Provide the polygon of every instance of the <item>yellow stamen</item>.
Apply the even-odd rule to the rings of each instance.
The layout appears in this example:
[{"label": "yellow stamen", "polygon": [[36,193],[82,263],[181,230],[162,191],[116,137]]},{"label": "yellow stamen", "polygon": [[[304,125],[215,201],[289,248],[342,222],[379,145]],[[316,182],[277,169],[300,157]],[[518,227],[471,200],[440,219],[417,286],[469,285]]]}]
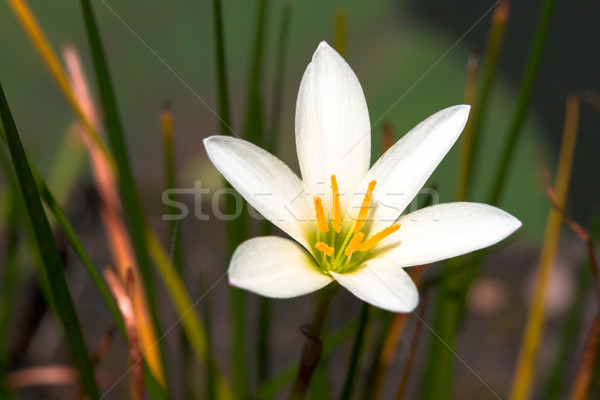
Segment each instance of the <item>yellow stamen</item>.
[{"label": "yellow stamen", "polygon": [[374,235],[365,242],[360,244],[356,248],[357,251],[364,251],[372,249],[373,247],[385,238],[395,232],[400,228],[400,224],[396,224],[386,228]]},{"label": "yellow stamen", "polygon": [[329,246],[326,244],[322,242],[317,242],[315,245],[315,249],[322,252],[323,253],[327,256],[331,256],[333,254],[334,250],[334,248]]},{"label": "yellow stamen", "polygon": [[361,243],[364,238],[364,234],[363,232],[359,232],[357,233],[356,233],[347,246],[345,250],[345,255],[349,257],[353,252],[357,250],[357,248]]},{"label": "yellow stamen", "polygon": [[353,233],[357,233],[362,227],[366,221],[372,199],[373,191],[375,186],[377,182],[374,180],[368,184],[368,188],[366,193],[363,199],[361,206],[353,232]]},{"label": "yellow stamen", "polygon": [[315,208],[317,221],[319,230],[322,232],[328,232],[328,227],[325,218],[324,210],[321,197],[315,196],[314,199],[314,206]]},{"label": "yellow stamen", "polygon": [[341,230],[341,221],[340,202],[340,198],[338,185],[337,180],[335,175],[331,175],[331,180],[332,198],[333,202],[332,207],[332,225],[334,230],[339,234]]}]

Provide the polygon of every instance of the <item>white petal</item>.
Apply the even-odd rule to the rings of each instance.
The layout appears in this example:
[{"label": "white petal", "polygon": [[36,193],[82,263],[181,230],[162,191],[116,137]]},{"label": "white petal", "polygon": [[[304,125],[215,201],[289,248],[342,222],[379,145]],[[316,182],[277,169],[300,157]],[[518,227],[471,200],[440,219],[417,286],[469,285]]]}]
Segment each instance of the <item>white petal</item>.
[{"label": "white petal", "polygon": [[371,141],[369,115],[364,95],[360,84],[354,72],[341,56],[326,43],[321,42],[305,72],[300,87],[296,107],[296,142],[298,157],[303,179],[313,194],[329,193],[330,175],[336,174],[341,194],[349,193],[364,176],[370,166],[370,145]]},{"label": "white petal", "polygon": [[399,230],[380,244],[381,248],[375,250],[381,253],[377,256],[393,261],[404,267],[425,264],[457,256],[489,246],[503,240],[521,226],[521,222],[511,215],[497,208],[485,204],[457,202],[444,204],[428,207],[404,216],[398,221],[401,225]]},{"label": "white petal", "polygon": [[252,238],[242,243],[235,251],[232,257],[228,273],[230,284],[237,287],[248,290],[263,296],[275,298],[291,298],[315,291],[325,286],[331,282],[332,278],[320,272],[309,253],[293,241],[275,236]]},{"label": "white petal", "polygon": [[236,190],[263,216],[302,244],[308,246],[305,239],[311,214],[311,208],[310,198],[303,183],[294,172],[289,169],[285,164],[273,155],[249,142],[231,137],[223,136],[212,136],[204,140],[208,156],[214,165]]},{"label": "white petal", "polygon": [[366,262],[363,268],[351,273],[345,274],[331,273],[336,280],[356,296],[362,300],[377,307],[394,312],[409,312],[415,309],[418,303],[419,296],[417,288],[412,280],[402,267],[390,261],[376,258]]},{"label": "white petal", "polygon": [[[459,105],[444,109],[431,116],[415,127],[387,151],[372,167],[360,187],[366,187],[371,180],[377,181],[373,196],[377,208],[373,214],[373,223],[372,232],[376,232],[391,224],[397,218],[416,195],[455,142],[464,127],[468,117],[470,107],[466,105]],[[350,212],[352,216],[360,206],[361,197],[357,196]]]}]

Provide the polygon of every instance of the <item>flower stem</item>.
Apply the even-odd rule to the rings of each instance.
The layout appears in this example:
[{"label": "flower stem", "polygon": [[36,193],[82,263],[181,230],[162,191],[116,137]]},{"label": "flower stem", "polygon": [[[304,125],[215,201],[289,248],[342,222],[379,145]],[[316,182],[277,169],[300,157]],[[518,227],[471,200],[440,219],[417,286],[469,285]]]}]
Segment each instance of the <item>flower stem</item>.
[{"label": "flower stem", "polygon": [[368,316],[370,305],[363,302],[359,319],[359,325],[356,334],[346,379],[341,397],[341,399],[346,399],[350,398],[353,390],[361,352],[363,346],[365,333],[368,320]]},{"label": "flower stem", "polygon": [[294,382],[288,400],[299,400],[305,397],[313,374],[322,354],[322,343],[321,336],[326,316],[332,299],[339,289],[339,283],[333,282],[319,292],[316,310],[311,324],[307,327],[303,327],[302,331],[306,337],[306,341],[303,350],[296,378]]}]

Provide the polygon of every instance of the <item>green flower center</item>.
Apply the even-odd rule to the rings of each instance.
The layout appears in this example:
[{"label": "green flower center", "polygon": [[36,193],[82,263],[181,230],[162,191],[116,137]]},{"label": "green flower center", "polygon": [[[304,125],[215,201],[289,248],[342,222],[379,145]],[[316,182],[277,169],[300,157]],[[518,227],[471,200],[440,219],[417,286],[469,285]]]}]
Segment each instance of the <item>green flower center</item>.
[{"label": "green flower center", "polygon": [[336,176],[332,174],[331,179],[332,200],[331,221],[331,230],[325,216],[325,212],[321,198],[317,196],[313,197],[318,229],[316,235],[314,247],[318,252],[315,256],[322,271],[327,274],[331,271],[337,273],[348,273],[357,269],[367,260],[368,253],[371,249],[385,238],[400,229],[400,224],[394,224],[373,235],[366,242],[364,230],[372,201],[374,188],[377,182],[374,180],[369,183],[357,217],[351,224],[342,225],[339,190]]}]

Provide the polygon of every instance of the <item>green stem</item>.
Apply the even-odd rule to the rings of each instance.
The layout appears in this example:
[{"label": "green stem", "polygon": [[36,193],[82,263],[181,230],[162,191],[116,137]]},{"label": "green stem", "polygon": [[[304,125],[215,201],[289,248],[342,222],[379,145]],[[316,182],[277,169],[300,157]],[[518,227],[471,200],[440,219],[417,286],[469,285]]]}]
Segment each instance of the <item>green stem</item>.
[{"label": "green stem", "polygon": [[4,376],[8,371],[10,360],[10,349],[12,326],[12,318],[15,301],[15,292],[17,281],[17,249],[19,244],[16,225],[17,207],[14,200],[18,197],[18,193],[13,193],[13,201],[11,201],[10,210],[11,213],[8,219],[6,230],[5,253],[4,261],[5,268],[2,277],[0,296],[0,376]]},{"label": "green stem", "polygon": [[496,7],[494,12],[486,46],[482,65],[483,75],[482,81],[479,92],[472,110],[471,140],[471,144],[466,161],[466,167],[467,175],[465,192],[468,192],[469,183],[473,180],[474,171],[477,164],[477,158],[480,139],[482,134],[481,130],[485,120],[491,91],[494,81],[498,57],[502,45],[509,9],[509,0],[501,0]]},{"label": "green stem", "polygon": [[313,373],[322,355],[322,343],[321,336],[326,316],[332,299],[339,289],[339,285],[336,281],[319,291],[316,309],[312,323],[308,326],[304,332],[306,339],[301,358],[298,371],[289,396],[288,400],[299,400],[305,398],[308,390]]},{"label": "green stem", "polygon": [[545,0],[543,4],[532,47],[521,84],[513,118],[510,127],[507,140],[505,144],[493,183],[488,203],[495,205],[499,203],[505,184],[516,145],[526,114],[536,78],[553,10],[555,0]]},{"label": "green stem", "polygon": [[364,341],[364,335],[366,328],[368,319],[368,315],[370,307],[368,303],[363,302],[359,319],[359,325],[356,334],[353,348],[352,350],[350,362],[342,394],[341,399],[349,399],[351,396],[356,378],[356,372],[358,367],[360,356]]},{"label": "green stem", "polygon": [[[157,336],[161,334],[156,297],[152,278],[151,265],[145,238],[145,224],[135,189],[135,186],[121,124],[109,71],[90,0],[80,0],[89,44],[93,60],[94,68],[104,111],[107,132],[118,169],[118,181],[125,217],[127,219],[133,245],[150,313]],[[164,341],[158,341],[163,361],[165,356]]]},{"label": "green stem", "polygon": [[258,380],[259,384],[263,383],[267,378],[269,370],[269,344],[271,343],[270,338],[270,330],[271,300],[265,297],[261,297],[259,305],[259,318],[258,341],[258,352],[257,356],[258,362]]},{"label": "green stem", "polygon": [[583,316],[580,311],[584,309],[586,300],[588,299],[590,284],[589,270],[586,268],[579,268],[576,290],[562,327],[558,348],[551,363],[551,368],[542,386],[540,387],[542,394],[539,398],[547,400],[555,400],[560,398],[563,393],[565,382],[565,373],[573,355],[573,349],[577,348],[577,342],[579,338],[579,327]]},{"label": "green stem", "polygon": [[213,0],[213,14],[215,38],[215,53],[217,80],[220,130],[223,135],[231,134],[229,104],[225,50],[223,26],[222,7],[220,0]]},{"label": "green stem", "polygon": [[291,16],[292,4],[287,2],[284,8],[278,33],[278,39],[276,58],[275,75],[272,98],[273,106],[271,117],[270,131],[266,148],[269,152],[275,154],[277,146],[277,140],[279,136],[280,124],[282,112],[284,80],[286,53],[288,42],[290,20]]},{"label": "green stem", "polygon": [[48,220],[44,211],[36,185],[23,147],[1,85],[0,86],[0,119],[12,159],[14,168],[30,219],[44,266],[44,272],[49,282],[51,296],[63,324],[72,356],[79,371],[80,380],[87,395],[92,399],[99,399],[100,395],[88,354],[83,338],[81,328],[63,272],[63,267]]}]

